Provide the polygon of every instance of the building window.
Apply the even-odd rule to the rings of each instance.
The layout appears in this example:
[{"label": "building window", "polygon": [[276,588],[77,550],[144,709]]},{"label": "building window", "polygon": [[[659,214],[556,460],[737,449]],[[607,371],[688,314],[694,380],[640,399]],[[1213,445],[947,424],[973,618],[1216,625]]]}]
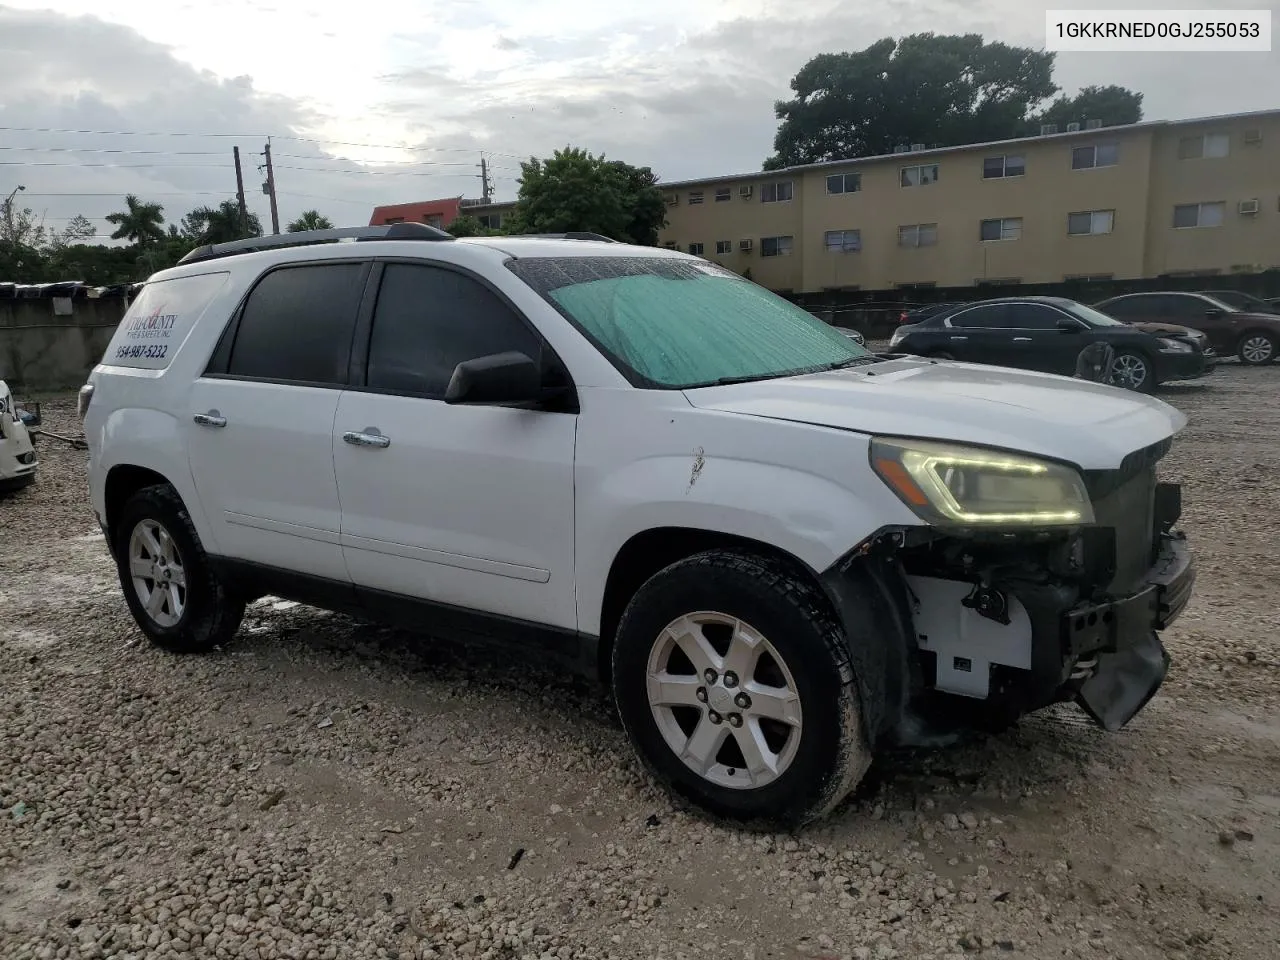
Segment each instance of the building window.
[{"label": "building window", "polygon": [[1102,210],[1071,213],[1068,216],[1068,236],[1078,236],[1108,234],[1112,232],[1114,224],[1114,210]]},{"label": "building window", "polygon": [[787,202],[793,200],[793,181],[779,181],[763,184],[761,188],[761,201],[765,203],[780,202]]},{"label": "building window", "polygon": [[937,223],[905,225],[899,227],[899,233],[898,242],[900,247],[920,247],[937,245]]},{"label": "building window", "polygon": [[671,194],[666,197],[666,202],[667,206],[674,206],[678,205],[679,199],[678,194]]},{"label": "building window", "polygon": [[985,158],[983,162],[983,179],[990,179],[1014,177],[1020,177],[1025,175],[1025,158],[1020,155],[1004,155]]},{"label": "building window", "polygon": [[1074,148],[1072,154],[1072,169],[1076,170],[1112,166],[1118,164],[1119,148],[1117,143],[1105,143],[1079,147]]},{"label": "building window", "polygon": [[861,173],[851,173],[849,174],[839,174],[831,175],[826,178],[826,192],[831,195],[859,192],[861,188]]},{"label": "building window", "polygon": [[443,226],[443,215],[439,214],[429,214],[424,217],[424,222],[428,225],[434,228],[441,229]]},{"label": "building window", "polygon": [[975,279],[974,286],[1013,286],[1021,284],[1021,278],[983,278]]},{"label": "building window", "polygon": [[934,164],[902,167],[900,177],[902,187],[911,187],[930,184],[938,181],[938,165]]},{"label": "building window", "polygon": [[479,216],[478,221],[482,227],[489,229],[500,229],[502,225],[502,214],[489,214]]},{"label": "building window", "polygon": [[724,187],[722,188],[717,188],[715,194],[715,202],[725,202],[731,199],[731,187]]},{"label": "building window", "polygon": [[1225,217],[1225,201],[1212,202],[1178,205],[1174,207],[1173,224],[1174,228],[1215,227],[1223,225]]},{"label": "building window", "polygon": [[923,281],[919,282],[902,282],[894,284],[895,288],[902,290],[932,289],[936,287],[936,281]]},{"label": "building window", "polygon": [[1104,282],[1114,280],[1114,274],[1070,274],[1064,276],[1064,281],[1069,282]]},{"label": "building window", "polygon": [[1178,150],[1179,159],[1221,158],[1229,156],[1229,134],[1205,134],[1180,139]]},{"label": "building window", "polygon": [[980,240],[985,242],[1007,240],[1016,240],[1021,238],[1023,222],[1022,218],[982,219],[980,226]]},{"label": "building window", "polygon": [[404,217],[390,217],[385,219],[384,223],[388,225],[392,224],[396,224],[405,222]]},{"label": "building window", "polygon": [[703,191],[691,191],[688,195],[688,205],[696,205],[704,203],[704,195]]},{"label": "building window", "polygon": [[716,255],[727,255],[733,253],[733,244],[731,240],[718,240],[716,243]]},{"label": "building window", "polygon": [[856,229],[845,230],[827,231],[824,236],[825,249],[830,252],[858,252],[861,248],[860,230]]},{"label": "building window", "polygon": [[677,250],[677,244],[673,241],[668,241],[663,243],[663,247],[670,250]]},{"label": "building window", "polygon": [[704,250],[704,243],[690,243],[688,246],[688,251],[691,255],[698,256],[703,256]]},{"label": "building window", "polygon": [[761,257],[770,257],[791,255],[793,247],[793,236],[780,236],[778,237],[766,237],[761,239]]}]

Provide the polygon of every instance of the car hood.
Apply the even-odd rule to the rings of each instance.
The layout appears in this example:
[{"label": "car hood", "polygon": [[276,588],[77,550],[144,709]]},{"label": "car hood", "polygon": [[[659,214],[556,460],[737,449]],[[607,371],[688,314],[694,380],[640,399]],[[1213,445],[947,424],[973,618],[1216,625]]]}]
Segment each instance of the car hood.
[{"label": "car hood", "polygon": [[1190,337],[1194,339],[1203,339],[1205,334],[1177,324],[1161,322],[1140,321],[1126,324],[1133,329],[1159,336]]},{"label": "car hood", "polygon": [[982,365],[901,358],[838,371],[687,390],[686,395],[695,408],[829,427],[869,434],[942,440],[1001,448],[1067,461],[1083,469],[1115,469],[1127,454],[1170,437],[1186,424],[1186,416],[1158,399],[1096,383],[1052,375]]}]

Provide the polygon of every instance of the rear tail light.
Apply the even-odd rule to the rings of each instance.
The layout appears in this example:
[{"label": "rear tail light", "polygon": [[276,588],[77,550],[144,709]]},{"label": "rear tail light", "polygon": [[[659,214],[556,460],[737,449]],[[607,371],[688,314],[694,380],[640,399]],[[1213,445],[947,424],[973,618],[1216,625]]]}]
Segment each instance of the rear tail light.
[{"label": "rear tail light", "polygon": [[86,384],[79,389],[77,400],[77,412],[80,419],[83,420],[87,413],[95,387],[91,384]]}]

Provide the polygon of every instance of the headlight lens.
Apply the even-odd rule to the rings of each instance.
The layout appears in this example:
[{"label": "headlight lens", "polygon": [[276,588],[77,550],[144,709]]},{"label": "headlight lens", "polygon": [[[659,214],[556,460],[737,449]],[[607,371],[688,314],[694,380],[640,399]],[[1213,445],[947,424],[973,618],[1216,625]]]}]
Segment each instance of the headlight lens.
[{"label": "headlight lens", "polygon": [[898,345],[904,337],[904,334],[899,330],[895,330],[889,342],[889,347],[892,348]]},{"label": "headlight lens", "polygon": [[1173,353],[1178,353],[1191,352],[1192,348],[1187,344],[1177,340],[1166,338],[1158,338],[1160,343],[1160,348],[1162,352]]},{"label": "headlight lens", "polygon": [[1022,455],[928,441],[877,439],[871,444],[871,463],[878,476],[921,518],[934,525],[956,527],[1017,527],[1070,526],[1094,522],[1094,516],[1089,496],[1078,471],[1062,465]]}]

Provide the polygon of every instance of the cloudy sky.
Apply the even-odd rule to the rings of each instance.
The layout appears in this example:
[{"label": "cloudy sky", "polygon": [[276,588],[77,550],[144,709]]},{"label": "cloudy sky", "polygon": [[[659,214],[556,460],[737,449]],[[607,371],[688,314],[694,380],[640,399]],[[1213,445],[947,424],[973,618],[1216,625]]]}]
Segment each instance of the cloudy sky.
[{"label": "cloudy sky", "polygon": [[[109,7],[94,0],[0,0],[0,200],[21,183],[26,203],[56,228],[78,212],[102,223],[127,191],[161,203],[174,221],[194,207],[234,196],[233,145],[241,149],[250,206],[270,225],[257,164],[267,136],[271,136],[282,222],[314,207],[341,225],[366,223],[373,205],[479,192],[478,165],[482,150],[493,165],[497,198],[514,198],[519,158],[546,154],[568,143],[653,168],[667,181],[754,170],[772,150],[774,100],[788,96],[788,80],[808,58],[820,52],[860,49],[882,37],[918,32],[980,32],[988,38],[1038,47],[1044,43],[1044,7],[1021,0],[882,0],[876,4],[814,0],[652,0],[627,4],[580,0],[388,0],[333,4],[318,0],[118,0]],[[1280,107],[1280,46],[1271,54],[1059,54],[1056,81],[1069,93],[1088,83],[1117,83],[1142,91],[1149,120]],[[1142,1],[1059,3],[1053,6],[1138,8]],[[1275,3],[1233,0],[1232,7],[1275,7]]]}]

